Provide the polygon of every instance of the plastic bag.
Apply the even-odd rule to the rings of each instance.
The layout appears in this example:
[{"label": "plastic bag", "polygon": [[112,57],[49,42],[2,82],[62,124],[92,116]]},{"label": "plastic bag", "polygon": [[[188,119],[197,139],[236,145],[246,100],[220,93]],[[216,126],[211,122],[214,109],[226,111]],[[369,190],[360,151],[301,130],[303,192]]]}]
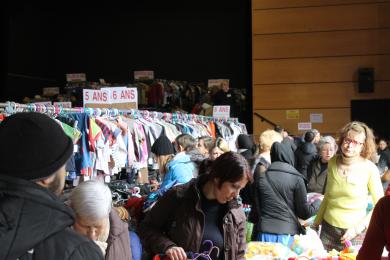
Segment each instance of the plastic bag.
[{"label": "plastic bag", "polygon": [[306,234],[304,235],[296,235],[294,236],[294,240],[290,247],[290,249],[296,253],[298,255],[304,255],[310,257],[322,255],[326,255],[327,253],[325,249],[319,236],[316,231],[308,227],[306,229]]}]

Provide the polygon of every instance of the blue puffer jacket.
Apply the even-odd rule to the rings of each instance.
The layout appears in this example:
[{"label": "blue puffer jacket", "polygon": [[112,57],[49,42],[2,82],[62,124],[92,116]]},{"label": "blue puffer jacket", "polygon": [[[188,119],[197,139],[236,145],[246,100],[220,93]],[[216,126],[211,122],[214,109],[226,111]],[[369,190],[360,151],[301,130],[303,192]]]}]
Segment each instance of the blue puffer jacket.
[{"label": "blue puffer jacket", "polygon": [[165,175],[162,183],[160,187],[160,189],[174,182],[176,182],[176,184],[183,184],[188,182],[194,177],[193,173],[195,169],[194,163],[191,161],[190,156],[183,152],[178,154],[168,163],[167,167],[168,171]]}]

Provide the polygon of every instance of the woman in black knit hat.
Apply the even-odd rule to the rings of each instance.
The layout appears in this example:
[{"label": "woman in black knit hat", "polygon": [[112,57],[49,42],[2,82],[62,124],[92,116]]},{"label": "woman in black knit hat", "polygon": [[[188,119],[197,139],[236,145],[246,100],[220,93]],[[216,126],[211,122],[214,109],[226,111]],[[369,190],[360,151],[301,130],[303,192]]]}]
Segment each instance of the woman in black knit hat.
[{"label": "woman in black knit hat", "polygon": [[170,140],[169,140],[167,136],[163,135],[160,136],[160,137],[156,139],[151,148],[155,162],[158,164],[160,177],[162,180],[167,171],[167,164],[171,161],[174,156],[174,147]]}]

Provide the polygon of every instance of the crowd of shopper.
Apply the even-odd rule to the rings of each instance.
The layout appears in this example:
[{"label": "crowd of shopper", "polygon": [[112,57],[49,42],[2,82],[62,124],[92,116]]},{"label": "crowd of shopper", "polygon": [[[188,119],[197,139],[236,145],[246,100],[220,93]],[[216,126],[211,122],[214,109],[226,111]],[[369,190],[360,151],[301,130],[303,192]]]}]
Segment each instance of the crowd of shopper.
[{"label": "crowd of shopper", "polygon": [[[316,215],[313,228],[321,226],[320,239],[327,250],[342,250],[347,240],[362,247],[357,259],[379,259],[384,247],[390,249],[389,222],[390,202],[389,197],[382,198],[390,175],[389,167],[390,157],[386,140],[380,140],[377,152],[373,131],[363,122],[349,122],[342,128],[336,140],[330,136],[321,136],[317,130],[307,131],[298,142],[281,131],[267,130],[261,133],[257,144],[251,135],[238,135],[234,149],[222,138],[202,137],[196,140],[189,134],[178,135],[173,143],[163,134],[154,143],[151,149],[160,180],[149,195],[140,200],[150,205],[140,219],[134,232],[130,229],[128,212],[123,208],[114,207],[110,187],[98,180],[84,181],[72,190],[66,204],[59,198],[64,187],[65,165],[73,151],[73,142],[56,122],[46,115],[35,113],[19,113],[6,117],[0,125],[0,144],[2,148],[0,157],[0,259],[142,259],[149,259],[160,254],[175,260],[182,260],[202,255],[212,259],[231,260],[244,259],[246,244],[246,226],[248,221],[255,223],[252,237],[255,241],[278,242],[287,246],[291,244],[293,235],[305,233],[299,221]],[[243,203],[249,205],[251,210],[248,217],[243,210]],[[315,200],[308,200],[308,194],[319,194]],[[138,239],[142,243],[134,247]],[[373,162],[376,152],[378,160]],[[369,201],[373,207],[368,207]]]}]

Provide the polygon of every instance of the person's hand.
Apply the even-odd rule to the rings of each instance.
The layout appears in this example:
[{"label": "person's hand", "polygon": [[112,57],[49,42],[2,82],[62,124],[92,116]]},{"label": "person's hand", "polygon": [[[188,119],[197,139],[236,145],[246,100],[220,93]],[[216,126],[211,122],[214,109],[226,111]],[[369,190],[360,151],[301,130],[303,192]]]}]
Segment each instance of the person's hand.
[{"label": "person's hand", "polygon": [[165,254],[169,257],[170,260],[187,260],[187,256],[183,248],[182,247],[178,247],[174,246],[166,250]]},{"label": "person's hand", "polygon": [[349,241],[356,237],[358,235],[355,228],[353,227],[351,227],[347,229],[345,233],[341,238],[341,243],[345,244],[345,241],[349,240]]},{"label": "person's hand", "polygon": [[314,230],[318,233],[319,231],[319,224],[312,223],[314,224],[310,225],[310,228]]}]

